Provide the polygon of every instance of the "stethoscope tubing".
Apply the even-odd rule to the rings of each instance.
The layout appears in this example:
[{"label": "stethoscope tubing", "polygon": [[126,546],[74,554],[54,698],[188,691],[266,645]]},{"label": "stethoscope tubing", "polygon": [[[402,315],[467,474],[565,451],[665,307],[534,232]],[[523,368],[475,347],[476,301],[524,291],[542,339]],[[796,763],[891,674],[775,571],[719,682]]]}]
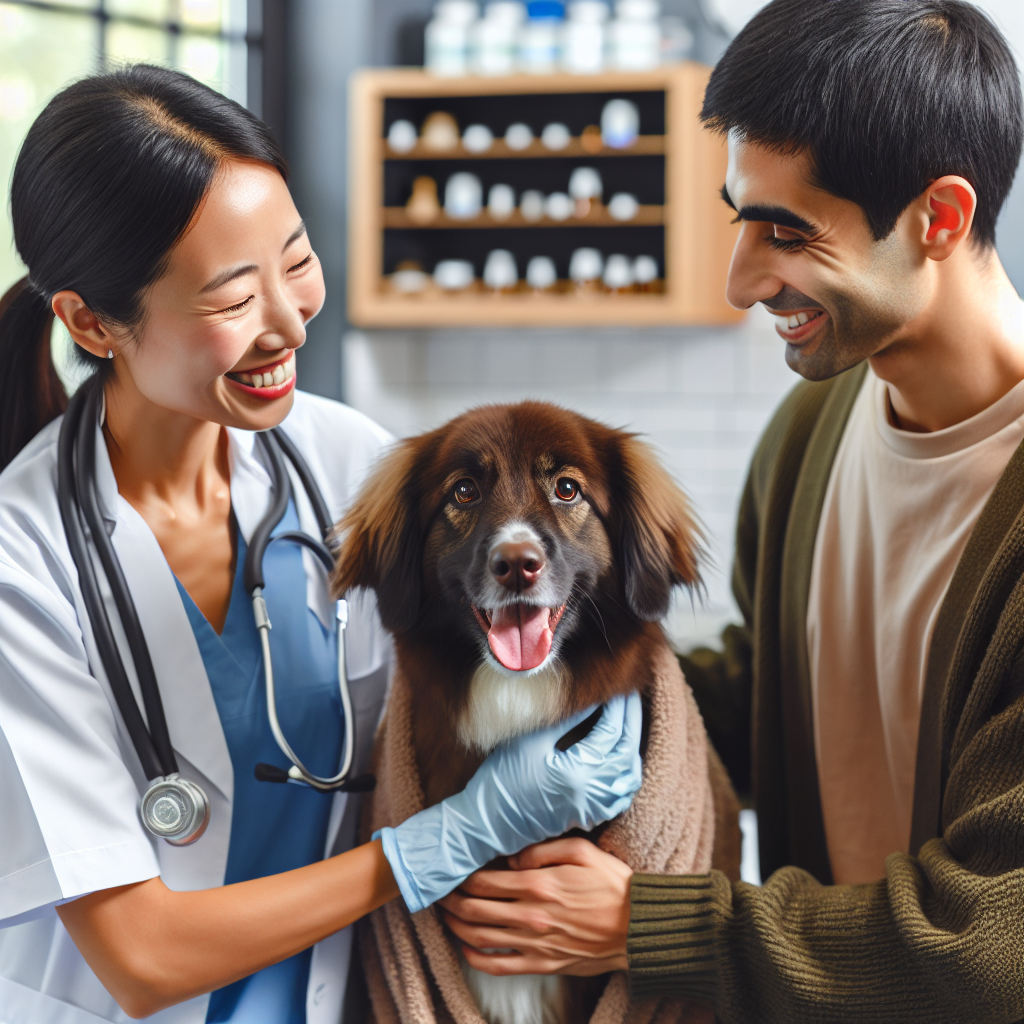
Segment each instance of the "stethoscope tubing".
[{"label": "stethoscope tubing", "polygon": [[[78,571],[81,594],[94,637],[115,701],[150,786],[139,807],[148,830],[175,845],[188,845],[201,836],[209,820],[209,802],[200,786],[180,778],[151,656],[128,584],[106,529],[95,486],[96,440],[94,424],[99,422],[103,392],[100,380],[87,380],[69,402],[58,437],[58,503],[72,559]],[[279,427],[256,435],[269,463],[272,480],[271,507],[255,529],[243,568],[243,583],[252,597],[264,666],[269,721],[276,743],[292,764],[282,778],[325,792],[348,788],[358,791],[373,786],[370,776],[348,781],[354,757],[354,716],[347,676],[344,638],[348,606],[343,599],[336,603],[339,690],[345,725],[343,764],[339,773],[329,779],[312,774],[301,762],[286,739],[278,719],[269,639],[270,623],[263,594],[263,555],[273,539],[296,542],[314,553],[328,577],[335,561],[326,543],[333,527],[327,507],[309,467],[295,445]],[[292,489],[284,458],[287,454],[306,492],[324,541],[299,531],[289,531],[270,537],[286,512]],[[108,582],[132,657],[146,715],[144,720],[119,650],[87,540],[86,529]],[[162,829],[153,807],[172,800],[186,807],[182,825]],[[281,772],[272,766],[259,765],[256,777],[278,782],[260,769]]]}]

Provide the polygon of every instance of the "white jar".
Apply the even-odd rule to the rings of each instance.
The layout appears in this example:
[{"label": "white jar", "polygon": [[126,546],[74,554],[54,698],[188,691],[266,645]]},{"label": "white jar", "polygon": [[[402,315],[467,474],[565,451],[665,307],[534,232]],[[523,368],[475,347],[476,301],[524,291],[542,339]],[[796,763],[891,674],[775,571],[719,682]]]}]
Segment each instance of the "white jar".
[{"label": "white jar", "polygon": [[514,257],[510,251],[502,249],[491,250],[487,258],[483,273],[483,279],[486,286],[494,291],[514,288],[518,281],[518,271]]},{"label": "white jar", "polygon": [[582,74],[598,73],[603,70],[605,61],[605,23],[609,13],[607,4],[602,0],[575,0],[568,8],[569,17],[563,28],[561,48],[561,67],[568,72]]},{"label": "white jar", "polygon": [[500,221],[509,220],[516,207],[516,199],[514,190],[508,184],[498,183],[491,187],[488,198],[488,212],[493,219]]},{"label": "white jar", "polygon": [[613,291],[621,291],[631,288],[634,282],[633,268],[630,261],[624,254],[614,254],[609,256],[604,266],[603,281],[606,287]]},{"label": "white jar", "polygon": [[482,185],[478,177],[468,172],[460,172],[451,176],[446,183],[444,207],[446,215],[454,219],[471,220],[480,214],[482,206]]},{"label": "white jar", "polygon": [[519,28],[518,49],[518,66],[521,71],[533,74],[545,74],[554,72],[558,68],[563,18],[563,5],[555,0],[533,0],[528,6],[528,17]]},{"label": "white jar", "polygon": [[536,223],[543,219],[545,212],[545,197],[543,193],[537,190],[527,190],[520,196],[520,213],[524,220],[530,223]]},{"label": "white jar", "polygon": [[626,99],[618,98],[608,101],[603,107],[601,117],[601,135],[604,145],[611,148],[624,149],[634,144],[639,136],[640,124],[639,110],[634,103]]},{"label": "white jar", "polygon": [[479,15],[476,0],[442,0],[435,5],[432,19],[425,28],[425,68],[438,75],[451,77],[465,75],[468,70],[470,28]]},{"label": "white jar", "polygon": [[435,267],[433,275],[435,283],[442,289],[448,291],[460,291],[468,288],[474,283],[474,268],[472,263],[466,260],[450,259],[439,262]]},{"label": "white jar", "polygon": [[608,31],[608,46],[609,66],[615,69],[632,71],[647,70],[659,66],[661,58],[661,27],[659,22],[660,6],[657,0],[617,0],[615,19],[610,23]]},{"label": "white jar", "polygon": [[519,27],[526,17],[526,5],[515,0],[494,0],[485,7],[484,17],[473,24],[470,30],[470,58],[471,70],[477,74],[494,76],[514,73],[516,64],[516,44]]},{"label": "white jar", "polygon": [[526,273],[526,280],[530,287],[537,290],[545,290],[555,285],[557,281],[557,272],[553,260],[546,256],[534,256],[528,263]]},{"label": "white jar", "polygon": [[601,278],[603,269],[603,257],[599,250],[587,246],[573,251],[570,259],[569,270],[569,276],[578,286]]}]

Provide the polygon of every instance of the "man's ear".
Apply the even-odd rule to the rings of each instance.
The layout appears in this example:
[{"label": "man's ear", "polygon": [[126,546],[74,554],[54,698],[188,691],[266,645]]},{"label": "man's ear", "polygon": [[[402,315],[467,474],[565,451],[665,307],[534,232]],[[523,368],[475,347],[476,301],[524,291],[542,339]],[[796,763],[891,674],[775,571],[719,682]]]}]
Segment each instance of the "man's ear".
[{"label": "man's ear", "polygon": [[698,564],[703,545],[703,534],[693,515],[686,497],[659,462],[650,447],[633,436],[622,433],[617,439],[618,457],[611,477],[612,507],[619,510],[619,548],[625,596],[631,611],[642,620],[655,621],[667,614],[672,589],[681,583],[695,588],[701,585]]},{"label": "man's ear", "polygon": [[925,254],[930,260],[941,261],[946,260],[969,235],[977,205],[977,195],[972,185],[964,178],[954,175],[945,175],[931,183],[922,194],[917,204],[923,229],[922,242]]},{"label": "man's ear", "polygon": [[375,590],[382,623],[390,632],[403,633],[414,625],[420,611],[422,580],[422,541],[418,520],[419,504],[414,477],[420,454],[418,439],[409,439],[398,444],[385,456],[360,489],[354,503],[334,531],[341,542],[332,581],[333,592],[338,598],[354,586]]}]

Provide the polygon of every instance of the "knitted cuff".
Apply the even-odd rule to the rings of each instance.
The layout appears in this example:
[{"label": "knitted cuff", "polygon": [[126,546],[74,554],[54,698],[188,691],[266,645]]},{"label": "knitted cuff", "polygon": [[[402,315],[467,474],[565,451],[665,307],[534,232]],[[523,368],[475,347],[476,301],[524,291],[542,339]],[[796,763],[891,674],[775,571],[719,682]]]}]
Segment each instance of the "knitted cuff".
[{"label": "knitted cuff", "polygon": [[659,997],[691,998],[713,1003],[717,985],[717,970],[714,948],[715,906],[711,875],[665,876],[634,874],[631,883],[631,917],[627,945],[631,994],[635,1001]]}]

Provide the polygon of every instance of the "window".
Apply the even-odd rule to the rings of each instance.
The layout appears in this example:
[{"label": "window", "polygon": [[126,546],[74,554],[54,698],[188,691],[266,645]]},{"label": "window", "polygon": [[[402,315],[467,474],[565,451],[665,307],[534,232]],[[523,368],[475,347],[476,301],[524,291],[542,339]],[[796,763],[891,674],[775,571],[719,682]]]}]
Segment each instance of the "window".
[{"label": "window", "polygon": [[20,143],[35,117],[54,93],[71,80],[123,62],[142,61],[177,67],[244,104],[247,99],[247,74],[251,56],[258,67],[261,41],[257,33],[247,31],[247,0],[62,0],[53,3],[36,0],[0,0],[0,179],[4,188],[4,215],[0,224],[0,295],[25,271],[15,252],[8,205],[10,179]]}]

